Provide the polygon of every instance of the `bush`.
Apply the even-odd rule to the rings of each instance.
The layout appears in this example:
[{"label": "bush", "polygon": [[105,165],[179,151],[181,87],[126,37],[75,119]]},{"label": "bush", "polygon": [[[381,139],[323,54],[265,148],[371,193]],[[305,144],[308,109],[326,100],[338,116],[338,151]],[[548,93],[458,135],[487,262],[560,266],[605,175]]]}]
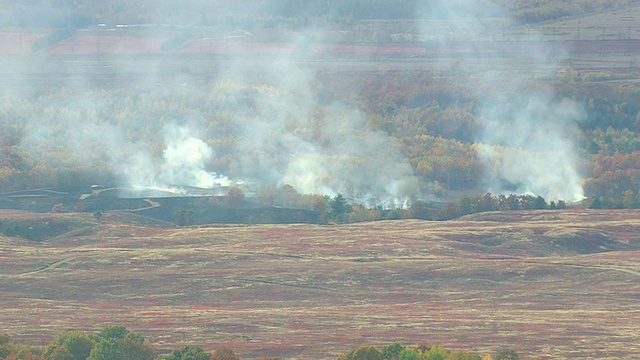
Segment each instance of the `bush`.
[{"label": "bush", "polygon": [[382,352],[373,346],[369,346],[363,345],[354,350],[349,357],[350,360],[382,360],[383,358]]},{"label": "bush", "polygon": [[498,360],[518,360],[520,359],[518,354],[514,351],[510,349],[500,349],[493,359]]},{"label": "bush", "polygon": [[226,347],[222,347],[215,350],[211,357],[211,360],[239,360],[240,358],[230,349]]}]

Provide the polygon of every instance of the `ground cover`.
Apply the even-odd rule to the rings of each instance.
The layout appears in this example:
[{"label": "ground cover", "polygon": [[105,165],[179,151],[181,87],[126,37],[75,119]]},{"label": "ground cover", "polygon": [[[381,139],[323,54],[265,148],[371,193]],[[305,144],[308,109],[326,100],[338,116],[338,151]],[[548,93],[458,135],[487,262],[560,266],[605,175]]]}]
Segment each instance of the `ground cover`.
[{"label": "ground cover", "polygon": [[[638,300],[640,268],[636,260],[640,249],[640,211],[558,210],[480,214],[449,222],[390,221],[337,226],[297,225],[224,225],[193,227],[148,227],[125,220],[127,215],[108,213],[96,220],[89,214],[65,214],[65,218],[77,216],[90,225],[91,231],[73,231],[37,243],[17,237],[0,236],[0,294],[3,308],[0,323],[15,339],[45,344],[69,327],[93,332],[112,322],[141,333],[163,352],[189,343],[211,350],[223,345],[232,347],[244,357],[277,356],[288,358],[329,359],[364,343],[382,346],[392,342],[441,344],[447,347],[490,353],[508,346],[527,358],[611,358],[631,356],[640,352]],[[56,216],[4,210],[0,214],[0,223],[34,220],[56,222]]]}]

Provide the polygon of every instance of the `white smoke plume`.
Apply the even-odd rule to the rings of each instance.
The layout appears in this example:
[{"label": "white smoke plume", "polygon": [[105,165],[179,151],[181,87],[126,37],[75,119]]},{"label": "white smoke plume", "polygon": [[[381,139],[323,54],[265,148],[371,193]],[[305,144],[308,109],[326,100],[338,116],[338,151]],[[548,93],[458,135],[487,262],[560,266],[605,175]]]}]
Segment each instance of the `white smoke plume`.
[{"label": "white smoke plume", "polygon": [[578,171],[580,162],[571,137],[575,130],[575,123],[584,117],[584,111],[575,103],[568,100],[556,101],[546,98],[544,94],[533,94],[513,112],[505,111],[505,104],[495,104],[485,109],[479,138],[485,146],[479,147],[478,155],[485,165],[487,172],[488,191],[501,193],[508,192],[539,195],[550,200],[565,200],[576,201],[584,198],[581,182],[581,177]]},{"label": "white smoke plume", "polygon": [[167,130],[166,136],[167,146],[163,153],[163,163],[160,169],[160,178],[171,184],[186,185],[205,188],[212,188],[216,186],[228,185],[229,181],[227,178],[206,170],[206,164],[214,155],[213,150],[203,141],[191,135],[187,129],[183,127],[172,127]]},{"label": "white smoke plume", "polygon": [[228,186],[230,183],[229,179],[214,172],[207,170],[207,164],[214,156],[213,150],[202,140],[194,136],[187,127],[172,124],[165,127],[164,131],[165,143],[161,159],[140,148],[129,157],[122,165],[117,168],[124,184],[128,187],[135,189],[156,188],[170,188],[179,190],[181,186],[199,187],[209,189],[222,186]]},{"label": "white smoke plume", "polygon": [[333,195],[340,194],[361,203],[391,207],[405,206],[418,196],[418,182],[410,166],[402,157],[390,137],[383,133],[369,128],[364,117],[360,112],[341,103],[324,103],[318,97],[314,84],[314,73],[303,65],[305,59],[283,55],[277,59],[257,60],[237,62],[232,68],[223,70],[222,77],[238,83],[248,83],[257,71],[266,84],[253,92],[251,109],[246,111],[246,117],[242,120],[238,136],[239,141],[232,155],[237,164],[229,176],[264,185],[271,183],[280,185],[289,184],[301,193],[308,193]]},{"label": "white smoke plume", "polygon": [[[481,56],[482,48],[499,49],[508,35],[505,30],[516,24],[499,5],[489,0],[443,0],[430,2],[420,7],[422,18],[430,19],[422,22],[422,32],[425,39],[439,44],[441,48],[455,47],[459,52],[452,57],[458,71],[462,70],[479,81],[477,97],[483,105],[478,114],[480,121],[476,142],[485,145],[478,146],[478,155],[484,166],[487,190],[493,193],[511,193],[540,195],[548,199],[558,199],[575,201],[583,199],[582,183],[579,166],[580,161],[572,138],[576,124],[585,116],[579,105],[568,99],[556,100],[551,94],[553,89],[543,89],[539,86],[532,86],[532,76],[551,76],[558,68],[558,50],[553,57],[545,49],[531,48],[518,55],[494,53],[488,56]],[[529,39],[536,39],[536,35],[530,32]]]}]

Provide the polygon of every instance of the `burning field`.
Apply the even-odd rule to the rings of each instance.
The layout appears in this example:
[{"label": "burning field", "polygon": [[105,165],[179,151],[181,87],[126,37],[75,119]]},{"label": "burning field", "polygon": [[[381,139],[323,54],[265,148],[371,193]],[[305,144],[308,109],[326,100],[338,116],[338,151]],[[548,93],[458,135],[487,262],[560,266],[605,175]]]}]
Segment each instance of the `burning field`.
[{"label": "burning field", "polygon": [[[0,215],[0,284],[3,310],[0,314],[2,329],[18,340],[46,344],[68,327],[95,332],[106,324],[117,323],[139,332],[164,352],[182,345],[198,345],[208,350],[224,345],[234,348],[243,358],[278,356],[289,358],[330,359],[361,344],[386,345],[392,342],[437,344],[489,354],[503,347],[511,347],[526,358],[627,358],[640,354],[638,300],[640,268],[636,261],[639,249],[640,212],[583,210],[487,213],[447,222],[399,221],[337,226],[295,225],[224,225],[182,228],[143,225],[142,216],[111,211],[99,218],[86,214],[37,214],[4,209]],[[37,225],[58,229],[57,236],[36,243],[7,233],[7,229]]]}]

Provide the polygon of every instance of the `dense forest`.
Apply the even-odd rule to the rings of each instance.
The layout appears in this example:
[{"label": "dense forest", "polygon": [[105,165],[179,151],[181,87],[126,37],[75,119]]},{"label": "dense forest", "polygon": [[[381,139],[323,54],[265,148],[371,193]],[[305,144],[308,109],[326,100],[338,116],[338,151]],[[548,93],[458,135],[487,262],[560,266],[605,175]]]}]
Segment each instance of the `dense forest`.
[{"label": "dense forest", "polygon": [[[485,201],[487,190],[486,173],[492,171],[479,155],[488,148],[501,156],[515,149],[483,143],[476,135],[483,119],[482,100],[470,89],[479,85],[456,77],[442,77],[435,73],[402,71],[394,72],[319,75],[312,80],[309,99],[313,104],[303,109],[279,108],[300,89],[290,89],[264,79],[254,83],[222,80],[209,84],[207,92],[189,87],[170,89],[139,87],[103,90],[44,89],[4,95],[0,108],[0,187],[4,193],[25,189],[122,183],[124,172],[143,178],[133,155],[142,149],[159,158],[166,157],[167,140],[162,136],[179,118],[183,125],[198,129],[196,145],[209,152],[199,160],[206,169],[222,175],[210,181],[226,181],[224,177],[261,179],[258,183],[240,185],[246,193],[266,205],[299,207],[328,213],[338,192],[344,195],[357,211],[343,221],[381,218],[380,212],[371,213],[379,204],[359,198],[358,185],[374,192],[384,192],[378,183],[389,184],[405,167],[375,164],[363,174],[338,174],[348,179],[341,183],[331,182],[339,191],[325,194],[320,187],[301,188],[308,183],[294,176],[282,177],[291,167],[290,158],[305,153],[310,145],[323,147],[324,158],[314,158],[329,172],[364,166],[368,159],[392,163],[402,157],[416,178],[421,195],[413,199],[413,207],[421,204],[420,200],[452,201],[466,195],[467,208],[447,215],[421,215],[428,218],[447,218],[477,209],[531,208],[534,200],[528,200],[505,180],[500,193],[489,194],[490,202]],[[551,82],[556,90],[551,97],[570,99],[584,108],[584,116],[569,133],[578,154],[575,165],[581,172],[586,200],[581,206],[620,208],[637,208],[640,204],[640,136],[637,131],[640,119],[640,92],[631,87],[590,80],[588,76],[562,72],[550,79],[533,80],[530,86],[546,90]],[[546,208],[556,208],[561,201],[576,199],[556,198],[541,193]],[[359,111],[359,115],[335,112],[336,102]],[[176,181],[183,174],[176,169],[162,168],[166,176]],[[179,162],[180,166],[202,173],[201,165]],[[510,194],[519,199],[519,206],[505,204]],[[515,98],[501,105],[506,109],[519,106]],[[352,213],[339,205],[334,205],[334,214]],[[379,150],[392,144],[399,154]],[[265,116],[280,120],[265,124],[261,121]],[[387,178],[379,174],[380,170],[397,173]],[[365,134],[353,135],[363,127],[369,128]],[[257,126],[263,131],[257,134],[248,130]],[[174,128],[172,136],[186,136]],[[305,146],[292,142],[291,134]],[[191,138],[185,138],[182,144],[190,144]],[[342,164],[340,168],[332,167],[336,161]],[[186,179],[195,182],[194,174]]]},{"label": "dense forest", "polygon": [[[9,27],[67,27],[82,28],[99,23],[114,23],[141,24],[145,23],[208,26],[240,26],[245,28],[278,26],[297,27],[312,25],[351,24],[355,21],[379,19],[429,19],[447,17],[447,13],[440,11],[434,2],[414,0],[353,0],[337,1],[271,0],[235,0],[195,1],[163,0],[159,1],[143,0],[134,2],[119,0],[106,2],[93,0],[62,1],[54,0],[36,0],[23,2],[1,1],[0,26]],[[456,0],[450,2],[449,7],[454,9],[458,15],[472,14],[487,17],[510,17],[521,23],[532,23],[605,10],[610,10],[635,2],[631,0],[572,0],[564,1],[544,0],[532,1],[484,0],[478,1]]]},{"label": "dense forest", "polygon": [[[77,330],[69,330],[60,335],[47,346],[43,347],[19,343],[14,341],[7,333],[0,333],[0,359],[7,360],[158,360],[238,360],[242,359],[233,350],[227,347],[220,347],[212,352],[207,352],[198,346],[185,346],[165,355],[159,355],[155,348],[146,341],[143,336],[118,325],[107,325],[97,333],[92,334]],[[514,351],[506,348],[498,350],[494,356],[488,355],[482,356],[478,353],[458,350],[452,350],[439,346],[418,345],[409,347],[394,343],[380,349],[369,345],[363,345],[346,354],[339,356],[338,360],[486,360],[517,360],[520,356]],[[261,357],[266,360],[276,360],[281,358],[275,357]]]}]

